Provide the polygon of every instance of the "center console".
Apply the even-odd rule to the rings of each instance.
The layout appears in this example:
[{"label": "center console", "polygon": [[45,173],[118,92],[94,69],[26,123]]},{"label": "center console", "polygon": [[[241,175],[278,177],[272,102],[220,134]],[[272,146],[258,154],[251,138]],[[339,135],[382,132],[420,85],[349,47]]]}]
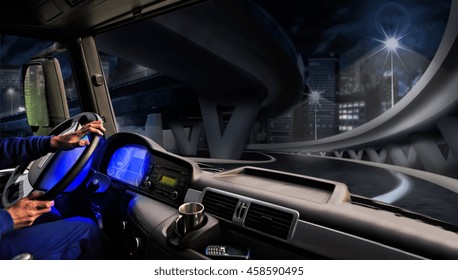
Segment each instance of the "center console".
[{"label": "center console", "polygon": [[[130,203],[129,208],[127,225],[123,237],[124,244],[132,258],[137,259],[185,259],[189,258],[198,259],[205,259],[209,258],[204,254],[206,246],[218,243],[221,234],[218,220],[210,215],[205,214],[202,224],[199,228],[188,232],[184,235],[177,234],[176,230],[176,222],[177,218],[180,214],[178,209],[140,195],[137,195]],[[155,216],[150,214],[155,212]]]}]

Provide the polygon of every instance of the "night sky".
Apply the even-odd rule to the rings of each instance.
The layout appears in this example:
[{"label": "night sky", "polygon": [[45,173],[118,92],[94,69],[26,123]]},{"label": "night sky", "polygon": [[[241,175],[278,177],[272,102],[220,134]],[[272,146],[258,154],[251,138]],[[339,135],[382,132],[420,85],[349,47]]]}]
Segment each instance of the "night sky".
[{"label": "night sky", "polygon": [[[315,1],[293,0],[256,0],[284,29],[291,38],[298,50],[306,57],[316,54],[325,54],[334,53],[339,55],[342,67],[349,64],[380,44],[375,39],[383,40],[385,36],[383,30],[390,36],[404,36],[400,42],[404,46],[429,58],[433,56],[442,37],[451,4],[451,0],[399,0],[395,1],[377,0],[341,0],[337,1],[325,0]],[[1,63],[8,64],[23,64],[32,56],[41,50],[49,46],[50,42],[43,41],[34,43],[29,39],[1,35]],[[35,48],[30,48],[31,44],[35,44]]]},{"label": "night sky", "polygon": [[3,35],[1,37],[1,63],[5,64],[20,65],[26,63],[29,59],[37,54],[42,50],[52,45],[52,42],[13,36]]},{"label": "night sky", "polygon": [[404,37],[399,41],[403,46],[428,58],[432,58],[442,37],[446,24],[451,4],[451,0],[400,0],[396,1],[376,0],[352,0],[338,1],[324,0],[316,1],[292,0],[257,0],[283,27],[304,57],[311,56],[315,54],[325,54],[334,53],[339,55],[342,68],[351,63],[381,44],[376,39],[382,40],[386,37],[383,31],[389,36]]}]

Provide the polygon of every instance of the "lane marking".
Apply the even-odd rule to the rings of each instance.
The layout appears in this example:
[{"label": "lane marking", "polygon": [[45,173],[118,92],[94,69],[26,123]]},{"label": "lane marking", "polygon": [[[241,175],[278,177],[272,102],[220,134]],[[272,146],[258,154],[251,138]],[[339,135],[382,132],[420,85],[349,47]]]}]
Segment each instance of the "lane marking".
[{"label": "lane marking", "polygon": [[392,190],[386,193],[372,198],[372,199],[391,204],[392,203],[398,200],[403,197],[410,191],[411,187],[411,183],[407,176],[403,174],[396,172],[389,172],[398,179],[398,185]]}]

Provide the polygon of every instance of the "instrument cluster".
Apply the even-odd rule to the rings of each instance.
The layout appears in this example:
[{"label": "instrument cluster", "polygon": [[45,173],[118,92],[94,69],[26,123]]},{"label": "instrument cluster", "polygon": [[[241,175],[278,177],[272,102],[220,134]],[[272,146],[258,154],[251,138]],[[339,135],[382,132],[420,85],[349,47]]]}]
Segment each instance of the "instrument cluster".
[{"label": "instrument cluster", "polygon": [[109,160],[102,165],[102,171],[113,181],[121,183],[131,189],[178,206],[182,203],[192,176],[193,169],[187,162],[166,152],[156,150],[147,143],[140,143],[137,141],[130,142],[126,140],[121,142],[107,143],[109,146],[105,152],[104,158]]}]

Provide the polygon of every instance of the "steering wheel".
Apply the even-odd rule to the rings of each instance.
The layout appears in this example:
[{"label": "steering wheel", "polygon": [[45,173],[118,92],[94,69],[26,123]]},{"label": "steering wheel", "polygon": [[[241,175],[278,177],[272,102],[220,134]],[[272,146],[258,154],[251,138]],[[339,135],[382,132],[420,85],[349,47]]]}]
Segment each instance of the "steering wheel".
[{"label": "steering wheel", "polygon": [[[31,166],[29,172],[25,172],[31,162],[23,163],[17,167],[10,177],[4,189],[2,197],[2,204],[5,208],[10,206],[20,199],[26,196],[31,190],[35,189],[45,191],[45,193],[37,199],[44,200],[52,200],[65,190],[75,179],[81,173],[93,154],[100,141],[100,135],[93,133],[84,137],[89,137],[90,142],[89,146],[77,148],[69,151],[59,151],[48,154],[34,161]],[[79,129],[83,124],[102,119],[97,114],[89,112],[84,112],[73,117],[59,124],[51,131],[50,135],[55,135],[71,133]],[[56,173],[60,173],[56,177]]]}]

